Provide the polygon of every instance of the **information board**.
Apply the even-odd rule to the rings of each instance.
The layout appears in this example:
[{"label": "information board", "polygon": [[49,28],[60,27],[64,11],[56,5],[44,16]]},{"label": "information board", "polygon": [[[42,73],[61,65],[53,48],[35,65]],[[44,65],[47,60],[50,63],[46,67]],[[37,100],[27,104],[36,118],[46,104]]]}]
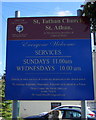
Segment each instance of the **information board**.
[{"label": "information board", "polygon": [[75,17],[43,17],[9,18],[8,20],[7,43],[7,50],[6,73],[6,99],[15,100],[93,100],[94,98],[93,78],[92,61],[91,47],[90,30],[90,26],[88,20],[84,17],[79,17],[73,16]]}]

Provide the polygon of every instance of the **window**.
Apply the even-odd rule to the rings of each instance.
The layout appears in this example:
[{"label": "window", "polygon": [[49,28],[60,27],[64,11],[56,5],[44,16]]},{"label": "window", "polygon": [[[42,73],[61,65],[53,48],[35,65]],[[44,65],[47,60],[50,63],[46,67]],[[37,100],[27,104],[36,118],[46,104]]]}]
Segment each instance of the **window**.
[{"label": "window", "polygon": [[78,111],[74,111],[68,110],[67,112],[66,110],[65,118],[80,118],[81,116],[81,115]]}]

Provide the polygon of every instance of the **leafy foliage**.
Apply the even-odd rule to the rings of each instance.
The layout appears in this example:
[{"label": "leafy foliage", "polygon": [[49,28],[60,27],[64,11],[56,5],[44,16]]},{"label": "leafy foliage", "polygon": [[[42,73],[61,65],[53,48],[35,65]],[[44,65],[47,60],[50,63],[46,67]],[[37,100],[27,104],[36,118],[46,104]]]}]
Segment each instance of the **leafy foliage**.
[{"label": "leafy foliage", "polygon": [[88,17],[89,18],[91,23],[92,31],[96,31],[96,1],[92,2],[88,2],[84,5],[81,5],[81,6],[83,9],[83,15]]},{"label": "leafy foliage", "polygon": [[12,118],[12,101],[10,100],[6,100],[5,97],[5,74],[4,76],[3,74],[2,79],[0,82],[0,96],[1,100],[0,105],[0,114],[1,114],[3,118],[8,119],[8,118]]}]

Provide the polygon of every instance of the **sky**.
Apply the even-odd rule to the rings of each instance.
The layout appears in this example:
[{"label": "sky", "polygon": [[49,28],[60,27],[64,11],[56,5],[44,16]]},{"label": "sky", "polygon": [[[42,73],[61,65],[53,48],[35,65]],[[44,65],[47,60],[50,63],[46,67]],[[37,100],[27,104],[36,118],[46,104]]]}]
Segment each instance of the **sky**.
[{"label": "sky", "polygon": [[43,16],[41,17],[45,16],[43,17],[52,16],[76,16],[77,14],[77,9],[80,9],[80,6],[85,2],[82,0],[74,0],[76,1],[72,0],[41,0],[43,1],[37,0],[9,0],[11,1],[7,0],[1,0],[0,3],[0,20],[3,22],[0,22],[0,37],[1,35],[0,40],[1,44],[0,45],[0,76],[2,76],[3,75],[6,68],[6,48],[7,44],[6,46],[7,30],[7,19],[10,18],[14,17],[15,15],[15,11],[19,10],[20,12],[20,16],[23,17],[36,17]]}]

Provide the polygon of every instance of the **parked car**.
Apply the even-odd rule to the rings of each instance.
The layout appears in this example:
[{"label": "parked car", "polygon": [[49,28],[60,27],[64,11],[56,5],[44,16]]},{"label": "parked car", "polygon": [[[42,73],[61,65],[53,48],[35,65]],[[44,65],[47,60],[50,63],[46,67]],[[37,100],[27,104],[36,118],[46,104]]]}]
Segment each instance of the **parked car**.
[{"label": "parked car", "polygon": [[[79,105],[61,105],[63,106],[59,106],[51,110],[59,110],[61,108],[67,108],[76,109],[81,111],[81,106]],[[94,118],[95,117],[95,113],[90,110],[90,107],[87,107],[87,116]]]},{"label": "parked car", "polygon": [[[58,110],[51,110],[50,112],[43,114],[36,115],[34,116],[30,116],[23,119],[26,120],[63,120],[67,119],[76,120],[82,120],[81,117],[81,111],[79,110],[74,109],[72,108],[73,109],[67,108],[61,108]],[[95,118],[92,118],[88,117],[88,120],[95,120]]]},{"label": "parked car", "polygon": [[96,111],[94,110],[95,111],[91,111],[95,113],[95,118],[96,116]]}]

